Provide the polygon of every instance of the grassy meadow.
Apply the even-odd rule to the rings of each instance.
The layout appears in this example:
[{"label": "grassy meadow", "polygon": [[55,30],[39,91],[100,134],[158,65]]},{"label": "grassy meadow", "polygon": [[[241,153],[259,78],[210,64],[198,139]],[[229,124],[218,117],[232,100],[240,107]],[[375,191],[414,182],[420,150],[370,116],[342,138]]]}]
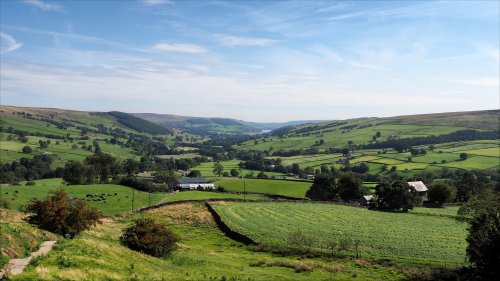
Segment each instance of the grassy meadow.
[{"label": "grassy meadow", "polygon": [[[381,257],[424,261],[463,262],[465,257],[466,237],[465,225],[456,222],[453,218],[420,214],[417,210],[413,213],[398,213],[371,211],[366,209],[340,205],[304,203],[228,203],[214,206],[222,218],[232,229],[248,235],[258,242],[272,244],[283,244],[292,231],[299,229],[315,238],[317,247],[323,238],[343,239],[347,238],[360,241],[360,251],[362,256]],[[454,208],[451,212],[457,212]]]},{"label": "grassy meadow", "polygon": [[241,192],[245,191],[247,192],[277,195],[299,198],[305,198],[305,194],[312,184],[312,182],[297,181],[289,180],[254,179],[225,178],[223,178],[215,182],[215,186],[224,188],[225,191],[236,192]]},{"label": "grassy meadow", "polygon": [[[156,204],[168,194],[164,193],[153,193],[149,194],[145,192],[138,191],[128,187],[114,184],[95,184],[93,185],[82,185],[64,186],[64,189],[72,196],[83,199],[91,206],[98,208],[105,215],[113,215],[127,212],[132,210],[132,198],[134,198],[134,209],[149,206],[151,197],[151,204]],[[32,198],[44,199],[50,192],[59,188],[62,183],[62,179],[37,180],[35,186],[4,186],[0,187],[1,197],[7,200],[10,209],[18,210],[20,206],[27,204]],[[97,195],[104,194],[105,201],[96,196],[87,198],[87,194]]]},{"label": "grassy meadow", "polygon": [[[255,176],[260,172],[258,171],[250,170],[241,168],[237,165],[241,162],[237,160],[232,160],[228,161],[222,161],[220,162],[224,168],[224,172],[228,172],[229,173],[231,169],[236,169],[241,176],[245,176],[251,174]],[[199,165],[191,169],[200,171],[202,176],[209,178],[214,178],[219,176],[213,173],[213,168],[214,162],[207,162]],[[269,176],[282,176],[285,174],[270,172],[264,172]]]},{"label": "grassy meadow", "polygon": [[[348,259],[332,260],[280,256],[263,252],[250,251],[242,244],[228,238],[219,231],[206,208],[201,204],[181,204],[152,210],[146,213],[124,218],[105,219],[102,223],[71,240],[61,239],[50,254],[34,261],[23,274],[12,276],[11,280],[54,280],[58,279],[71,280],[332,280],[352,280],[401,280],[407,278],[402,269],[394,264],[385,265],[365,260],[352,260]],[[180,237],[179,248],[167,258],[155,258],[128,249],[118,242],[122,229],[131,224],[133,219],[144,216],[150,217],[163,222]]]}]

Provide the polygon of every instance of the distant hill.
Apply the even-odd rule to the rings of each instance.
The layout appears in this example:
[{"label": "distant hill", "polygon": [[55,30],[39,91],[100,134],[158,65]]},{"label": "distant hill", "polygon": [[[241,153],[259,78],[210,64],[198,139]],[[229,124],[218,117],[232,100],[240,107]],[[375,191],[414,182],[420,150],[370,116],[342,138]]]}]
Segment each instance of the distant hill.
[{"label": "distant hill", "polygon": [[316,120],[304,121],[292,121],[280,123],[263,123],[249,122],[241,120],[226,118],[191,117],[167,114],[141,113],[131,113],[132,115],[149,121],[168,128],[173,128],[182,129],[194,134],[204,135],[217,133],[222,134],[226,133],[230,134],[239,133],[252,134],[261,133],[262,131],[273,130],[281,127],[290,126],[294,126],[307,123],[313,123],[324,122]]},{"label": "distant hill", "polygon": [[330,149],[339,149],[356,145],[374,147],[376,143],[392,141],[396,139],[421,138],[450,134],[450,138],[460,138],[460,132],[468,130],[485,130],[498,132],[499,128],[500,110],[486,110],[482,111],[458,112],[400,116],[383,118],[374,117],[332,121],[310,124],[304,124],[280,128],[272,131],[270,135],[259,140],[246,141],[237,147],[242,150],[275,151],[305,150],[312,149],[316,151],[324,151]]}]

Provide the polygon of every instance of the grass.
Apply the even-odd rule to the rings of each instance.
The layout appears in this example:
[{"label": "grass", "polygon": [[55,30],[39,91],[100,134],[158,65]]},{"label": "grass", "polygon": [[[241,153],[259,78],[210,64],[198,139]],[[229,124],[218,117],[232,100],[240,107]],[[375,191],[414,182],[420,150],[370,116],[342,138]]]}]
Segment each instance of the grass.
[{"label": "grass", "polygon": [[453,218],[457,216],[457,211],[458,213],[459,206],[447,206],[449,207],[435,208],[429,208],[421,207],[413,208],[415,209],[409,211],[410,213],[426,215],[439,216],[449,217]]},{"label": "grass", "polygon": [[[236,160],[233,160],[229,161],[223,161],[219,162],[223,165],[224,169],[224,172],[228,172],[229,173],[231,169],[236,169],[240,175],[244,176],[249,174],[253,174],[254,176],[258,176],[256,175],[261,171],[250,170],[246,169],[242,169],[237,165],[241,162]],[[192,168],[192,170],[196,170],[200,171],[202,176],[209,178],[212,178],[217,177],[219,176],[213,173],[213,168],[214,162],[205,162],[207,163],[203,163],[196,167]],[[270,172],[265,172],[266,175],[271,176],[282,176],[285,174],[280,173]]]},{"label": "grass", "polygon": [[223,187],[225,191],[240,192],[244,191],[249,192],[277,195],[299,198],[305,198],[305,194],[312,184],[312,182],[293,181],[285,180],[256,179],[243,179],[233,178],[229,179],[225,178],[214,183],[218,187]]},{"label": "grass", "polygon": [[465,225],[457,223],[453,218],[415,214],[372,211],[366,209],[340,205],[303,203],[230,203],[232,204],[216,205],[216,209],[226,223],[232,228],[245,234],[262,243],[283,245],[291,232],[300,229],[315,238],[318,244],[323,239],[329,238],[338,239],[348,238],[360,241],[362,256],[387,257],[399,259],[461,262],[465,259],[466,237]]},{"label": "grass", "polygon": [[48,232],[36,228],[23,221],[24,216],[17,212],[0,208],[0,247],[7,257],[0,253],[0,269],[3,268],[3,264],[7,263],[10,258],[22,258],[30,255],[30,253],[37,250],[43,241],[57,239],[57,236]]},{"label": "grass", "polygon": [[218,199],[240,199],[255,200],[259,200],[266,199],[266,197],[262,195],[258,194],[247,194],[244,196],[243,194],[225,193],[218,192],[196,191],[184,191],[180,192],[177,192],[162,202],[172,202],[190,200],[195,200]]},{"label": "grass", "polygon": [[[32,263],[22,275],[11,276],[13,280],[217,280],[351,280],[355,277],[359,280],[402,280],[408,277],[396,266],[375,264],[364,260],[347,260],[297,259],[297,257],[282,257],[267,253],[250,251],[243,245],[228,238],[219,231],[205,207],[200,204],[180,204],[153,210],[145,214],[137,214],[132,217],[109,219],[71,240],[60,241],[49,255],[41,258]],[[133,219],[144,216],[151,216],[163,222],[181,238],[178,250],[167,258],[156,258],[133,251],[119,244],[118,239],[126,226],[130,225]]]},{"label": "grass", "polygon": [[[134,208],[138,208],[142,206],[149,206],[149,194],[145,192],[135,191],[131,188],[119,185],[109,184],[95,184],[93,185],[77,185],[64,187],[67,192],[72,196],[82,198],[90,205],[98,208],[105,215],[111,215],[118,214],[132,210],[132,198],[134,198]],[[32,198],[44,199],[48,195],[50,191],[55,190],[60,187],[60,180],[50,180],[34,181],[38,184],[34,186],[4,186],[0,188],[1,196],[8,201],[11,209],[18,209],[23,205],[27,204]],[[155,204],[165,197],[166,193],[151,193],[151,204]],[[92,198],[87,197],[86,194],[106,194],[106,200],[98,200],[96,197]]]}]

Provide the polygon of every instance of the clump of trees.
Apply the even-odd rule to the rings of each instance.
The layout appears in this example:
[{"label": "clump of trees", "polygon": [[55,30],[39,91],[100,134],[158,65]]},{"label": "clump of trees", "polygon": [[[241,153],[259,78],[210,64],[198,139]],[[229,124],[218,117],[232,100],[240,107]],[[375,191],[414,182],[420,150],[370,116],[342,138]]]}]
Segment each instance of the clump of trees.
[{"label": "clump of trees", "polygon": [[473,196],[470,201],[459,209],[457,220],[468,223],[468,229],[469,233],[466,239],[468,243],[466,251],[468,258],[474,265],[474,274],[477,280],[500,280],[500,247],[500,195],[487,191]]},{"label": "clump of trees", "polygon": [[63,235],[70,238],[74,238],[80,232],[98,223],[101,216],[100,211],[96,208],[87,206],[84,200],[77,198],[71,198],[67,192],[62,187],[48,195],[45,200],[34,199],[25,206],[23,206],[22,211],[28,214],[27,221],[39,227],[39,228]]},{"label": "clump of trees", "polygon": [[337,175],[328,175],[322,174],[317,176],[309,190],[306,192],[306,196],[312,200],[323,201],[329,201],[344,200],[342,201],[358,200],[363,195],[364,189],[361,180],[352,173],[348,172]]},{"label": "clump of trees", "polygon": [[133,225],[125,229],[120,239],[121,244],[126,246],[131,249],[140,252],[157,257],[165,257],[177,248],[177,243],[179,240],[178,236],[176,235],[164,225],[150,218],[141,218],[136,220]]},{"label": "clump of trees", "polygon": [[438,181],[436,182],[435,182],[429,186],[428,195],[429,201],[435,204],[436,206],[441,207],[445,202],[449,202],[453,197],[454,193],[453,187],[448,183],[443,181]]},{"label": "clump of trees", "polygon": [[377,199],[373,206],[380,210],[389,210],[394,211],[401,210],[406,212],[421,203],[421,199],[417,191],[405,181],[400,179],[395,181],[390,184],[386,182],[382,182],[377,185],[375,194]]}]

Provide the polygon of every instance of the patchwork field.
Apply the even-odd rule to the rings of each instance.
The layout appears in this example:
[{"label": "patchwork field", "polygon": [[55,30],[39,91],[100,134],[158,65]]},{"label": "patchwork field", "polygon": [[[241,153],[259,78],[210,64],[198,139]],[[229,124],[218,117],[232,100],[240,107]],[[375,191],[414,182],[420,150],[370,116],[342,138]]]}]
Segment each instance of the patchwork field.
[{"label": "patchwork field", "polygon": [[161,202],[173,202],[189,200],[195,200],[218,199],[238,199],[255,200],[259,200],[266,199],[266,197],[262,195],[258,194],[247,194],[244,196],[243,194],[227,193],[216,192],[196,191],[184,191],[180,192],[177,192],[173,194],[167,196],[167,198]]},{"label": "patchwork field", "polygon": [[312,184],[312,182],[308,182],[287,180],[279,180],[257,179],[244,179],[232,178],[228,179],[224,178],[215,182],[216,187],[223,187],[225,191],[236,192],[241,192],[245,191],[247,192],[268,194],[299,198],[305,198],[305,194]]},{"label": "patchwork field", "polygon": [[258,242],[272,244],[283,244],[291,232],[298,229],[315,238],[317,248],[321,241],[328,238],[337,239],[343,239],[347,238],[360,241],[361,256],[386,257],[400,259],[457,262],[464,262],[466,243],[465,239],[466,235],[465,225],[456,222],[453,218],[427,215],[416,213],[396,213],[372,211],[366,209],[340,205],[304,203],[227,203],[222,205],[214,205],[217,211],[225,222],[233,229],[250,236]]},{"label": "patchwork field", "polygon": [[[224,166],[224,171],[229,173],[231,169],[236,169],[241,176],[245,176],[251,174],[255,176],[260,172],[258,171],[250,170],[241,168],[237,165],[241,162],[233,159],[232,161],[223,161],[219,162]],[[209,178],[219,177],[213,173],[213,168],[214,162],[207,162],[199,165],[191,169],[200,171],[202,176]],[[280,173],[270,172],[265,172],[266,175],[271,176],[282,176],[285,174]]]}]

